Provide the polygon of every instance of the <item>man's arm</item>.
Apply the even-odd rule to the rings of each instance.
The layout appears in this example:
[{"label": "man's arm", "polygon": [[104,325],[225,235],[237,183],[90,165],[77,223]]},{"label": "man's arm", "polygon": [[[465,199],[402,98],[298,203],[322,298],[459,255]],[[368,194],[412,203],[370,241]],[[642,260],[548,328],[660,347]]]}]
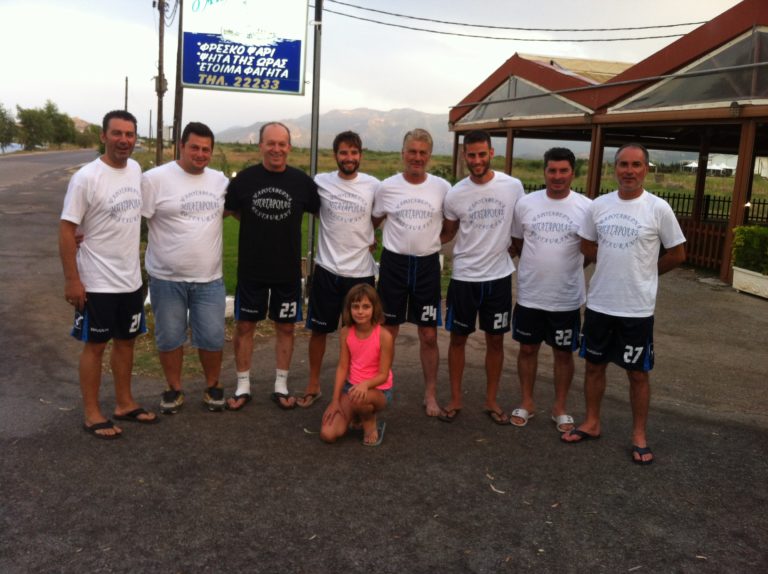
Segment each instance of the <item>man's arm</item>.
[{"label": "man's arm", "polygon": [[510,257],[515,258],[513,257],[518,257],[522,254],[524,239],[520,238],[512,237],[511,240],[511,244],[509,248],[509,253]]},{"label": "man's arm", "polygon": [[440,240],[441,244],[445,244],[453,240],[459,228],[459,222],[457,219],[456,221],[447,219],[443,219],[442,227],[440,235]]},{"label": "man's arm", "polygon": [[684,243],[681,243],[667,250],[665,254],[658,259],[658,274],[661,275],[677,267],[685,261],[686,257]]},{"label": "man's arm", "polygon": [[59,234],[59,250],[65,281],[65,291],[64,295],[67,302],[74,306],[77,310],[81,310],[85,307],[86,295],[85,289],[80,279],[76,261],[76,255],[78,246],[76,236],[77,225],[69,221],[61,220]]},{"label": "man's arm", "polygon": [[581,251],[584,256],[584,265],[585,267],[591,263],[595,263],[597,258],[598,245],[597,242],[589,240],[582,238],[581,243]]}]

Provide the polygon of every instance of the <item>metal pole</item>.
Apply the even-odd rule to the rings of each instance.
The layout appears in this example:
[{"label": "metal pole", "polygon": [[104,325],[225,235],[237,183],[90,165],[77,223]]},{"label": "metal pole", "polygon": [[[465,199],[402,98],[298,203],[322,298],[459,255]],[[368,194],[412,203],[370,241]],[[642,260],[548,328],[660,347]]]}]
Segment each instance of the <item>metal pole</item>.
[{"label": "metal pole", "polygon": [[[314,33],[314,46],[313,53],[314,59],[312,93],[311,131],[310,174],[313,178],[317,174],[318,152],[319,112],[320,78],[322,19],[323,0],[315,0]],[[309,249],[308,257],[306,291],[307,293],[311,287],[313,272],[315,248],[316,220],[315,216],[310,216]]]},{"label": "metal pole", "polygon": [[124,104],[124,110],[128,111],[128,76],[126,76],[125,79],[125,85]]},{"label": "metal pole", "polygon": [[180,155],[180,143],[183,101],[183,88],[181,80],[182,76],[182,54],[183,32],[183,0],[178,0],[178,38],[176,64],[176,72],[175,95],[174,110],[173,131],[174,139],[175,159],[179,159]]},{"label": "metal pole", "polygon": [[163,136],[162,132],[163,124],[163,95],[166,89],[165,83],[163,62],[165,17],[165,0],[158,0],[157,4],[159,13],[159,49],[158,72],[156,79],[157,105],[157,127],[156,150],[156,165],[160,166],[163,162]]}]

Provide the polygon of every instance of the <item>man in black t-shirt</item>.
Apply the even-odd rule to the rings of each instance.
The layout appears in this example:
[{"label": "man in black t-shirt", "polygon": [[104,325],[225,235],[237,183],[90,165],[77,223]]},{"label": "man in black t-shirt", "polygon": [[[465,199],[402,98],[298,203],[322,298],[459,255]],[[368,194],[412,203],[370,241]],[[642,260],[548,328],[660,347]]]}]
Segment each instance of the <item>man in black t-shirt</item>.
[{"label": "man in black t-shirt", "polygon": [[287,377],[293,351],[295,322],[301,321],[301,229],[304,213],[318,213],[319,197],[315,182],[302,171],[287,165],[290,148],[290,132],[284,124],[273,122],[261,127],[259,143],[263,163],[245,169],[232,180],[226,193],[225,208],[240,220],[238,251],[238,280],[235,304],[236,328],[234,338],[237,384],[235,395],[226,402],[229,410],[239,410],[250,401],[250,371],[256,322],[268,317],[275,322],[276,342],[276,378],[271,399],[284,409],[296,407],[296,399],[288,394]]}]

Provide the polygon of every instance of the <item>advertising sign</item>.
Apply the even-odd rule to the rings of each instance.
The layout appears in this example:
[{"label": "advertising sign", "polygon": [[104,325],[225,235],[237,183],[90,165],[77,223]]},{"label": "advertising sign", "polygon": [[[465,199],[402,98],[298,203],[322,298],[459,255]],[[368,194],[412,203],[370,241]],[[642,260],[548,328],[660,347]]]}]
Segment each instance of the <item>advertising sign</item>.
[{"label": "advertising sign", "polygon": [[227,90],[284,93],[302,95],[304,90],[304,64],[307,26],[308,0],[188,0],[184,3],[183,22],[182,81],[183,87]]}]

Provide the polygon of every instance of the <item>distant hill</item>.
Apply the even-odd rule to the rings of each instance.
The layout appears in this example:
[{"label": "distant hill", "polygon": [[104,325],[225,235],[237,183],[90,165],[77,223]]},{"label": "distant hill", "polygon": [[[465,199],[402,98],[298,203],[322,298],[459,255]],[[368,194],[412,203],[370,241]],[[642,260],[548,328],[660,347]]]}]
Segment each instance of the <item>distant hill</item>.
[{"label": "distant hill", "polygon": [[[352,110],[334,110],[320,115],[318,141],[321,148],[331,148],[333,139],[337,133],[350,129],[360,134],[365,148],[377,151],[400,151],[402,144],[402,138],[408,130],[419,127],[428,130],[434,138],[434,154],[451,154],[453,138],[448,129],[448,114],[431,114],[409,109],[394,109],[386,112],[364,108]],[[216,134],[218,140],[224,142],[257,143],[260,126],[267,122],[258,122],[246,127],[232,127]],[[288,126],[291,131],[293,146],[310,148],[311,114],[294,119],[285,119],[279,120]]]},{"label": "distant hill", "polygon": [[[399,151],[402,146],[402,138],[408,130],[419,127],[427,130],[434,136],[434,154],[452,155],[453,133],[448,130],[448,115],[426,113],[407,108],[384,111],[362,108],[350,110],[334,110],[320,115],[319,148],[331,149],[334,136],[341,131],[352,130],[360,134],[365,148],[376,151]],[[557,145],[568,147],[580,158],[588,158],[590,145],[586,142],[539,140],[517,138],[514,145],[515,158],[540,159],[546,150]],[[293,146],[305,148],[310,147],[311,115],[307,114],[295,119],[280,119],[291,131]],[[246,127],[232,127],[216,134],[217,140],[224,142],[257,143],[260,126],[267,122],[258,122]],[[651,158],[654,162],[672,163],[695,158],[695,153],[652,151]],[[503,141],[494,139],[495,155],[504,155],[505,146]],[[610,162],[612,158],[609,153],[605,158]]]}]

